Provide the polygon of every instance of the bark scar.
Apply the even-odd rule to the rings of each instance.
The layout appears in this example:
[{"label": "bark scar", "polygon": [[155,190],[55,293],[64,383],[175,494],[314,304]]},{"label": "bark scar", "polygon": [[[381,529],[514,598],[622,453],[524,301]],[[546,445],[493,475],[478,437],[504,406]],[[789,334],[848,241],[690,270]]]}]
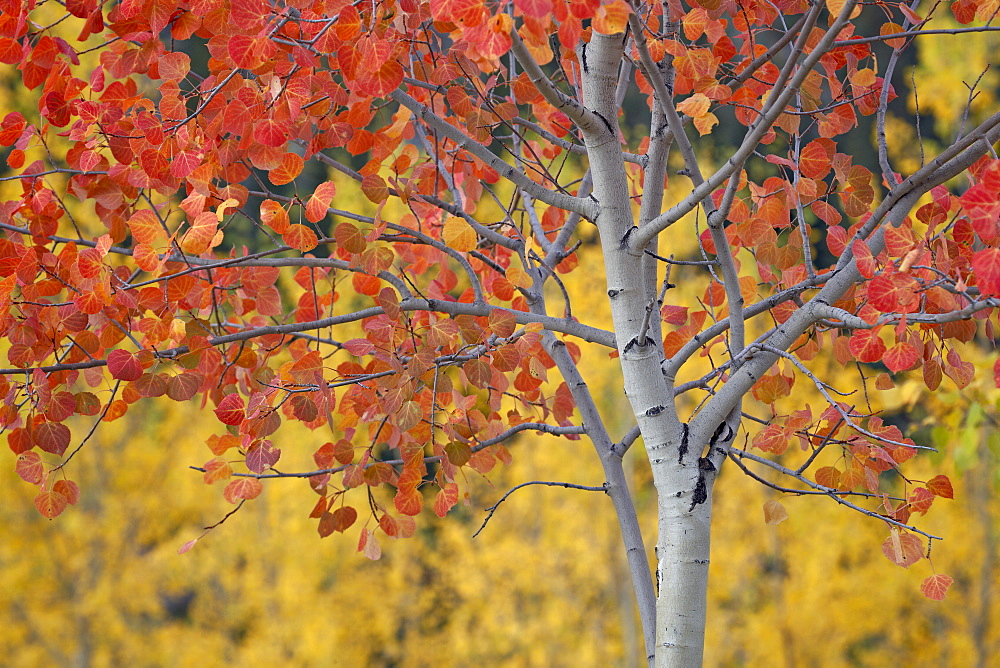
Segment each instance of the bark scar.
[{"label": "bark scar", "polygon": [[[646,335],[644,342],[639,342],[638,337],[634,337],[625,347],[622,354],[628,353],[633,347],[640,348],[644,348],[655,343],[656,342]],[[662,412],[663,407],[661,405],[660,410],[656,412]],[[647,410],[647,415],[651,415],[650,414]]]},{"label": "bark scar", "polygon": [[689,427],[687,423],[682,423],[682,434],[678,457],[678,464],[683,464],[683,457],[688,453],[689,439]]},{"label": "bark scar", "polygon": [[688,512],[693,511],[696,506],[708,500],[706,475],[716,470],[714,464],[706,456],[698,459],[699,477],[692,495],[692,502]]}]

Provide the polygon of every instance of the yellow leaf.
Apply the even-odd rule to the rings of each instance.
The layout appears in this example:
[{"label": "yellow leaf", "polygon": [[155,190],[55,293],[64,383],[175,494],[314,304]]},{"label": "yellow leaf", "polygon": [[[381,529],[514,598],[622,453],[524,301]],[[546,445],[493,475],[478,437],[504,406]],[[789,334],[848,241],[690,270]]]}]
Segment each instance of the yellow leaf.
[{"label": "yellow leaf", "polygon": [[699,118],[707,115],[711,104],[711,100],[707,96],[702,93],[697,93],[684,100],[677,105],[677,110],[694,118]]},{"label": "yellow leaf", "polygon": [[630,10],[628,5],[622,0],[616,0],[606,5],[600,5],[593,20],[592,25],[595,31],[602,34],[611,35],[623,33],[627,24]]},{"label": "yellow leaf", "polygon": [[516,287],[524,289],[532,288],[533,282],[530,276],[523,270],[519,267],[515,266],[511,266],[506,271],[506,278]]},{"label": "yellow leaf", "polygon": [[708,112],[704,116],[694,119],[693,122],[696,128],[702,136],[711,133],[712,129],[720,122],[714,113]]},{"label": "yellow leaf", "polygon": [[474,229],[463,218],[451,216],[447,219],[442,230],[442,239],[448,247],[461,252],[467,252],[475,249],[478,243],[478,237]]},{"label": "yellow leaf", "polygon": [[858,86],[865,87],[873,85],[876,80],[875,72],[870,68],[864,68],[856,71],[854,75],[850,77],[852,83]]},{"label": "yellow leaf", "polygon": [[836,18],[840,13],[843,9],[846,4],[846,0],[826,0],[827,9],[830,13],[832,18]]},{"label": "yellow leaf", "polygon": [[765,523],[769,525],[776,525],[788,519],[788,513],[780,502],[774,500],[770,500],[765,503],[763,508],[764,512]]},{"label": "yellow leaf", "polygon": [[221,222],[226,214],[226,209],[231,208],[237,208],[239,205],[239,201],[234,198],[228,198],[217,207],[216,212],[217,221]]}]

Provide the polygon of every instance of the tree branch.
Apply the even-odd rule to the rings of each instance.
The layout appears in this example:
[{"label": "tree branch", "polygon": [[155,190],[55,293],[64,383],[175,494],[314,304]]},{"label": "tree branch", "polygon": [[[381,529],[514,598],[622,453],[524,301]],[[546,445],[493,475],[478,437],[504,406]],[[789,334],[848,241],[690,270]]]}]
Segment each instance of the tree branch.
[{"label": "tree branch", "polygon": [[838,503],[870,517],[881,520],[889,524],[924,536],[930,540],[942,540],[942,538],[923,531],[911,525],[906,524],[874,511],[862,507],[843,498],[843,495],[870,496],[862,493],[848,492],[827,487],[814,482],[790,469],[770,460],[736,448],[731,448],[729,458],[735,462],[747,474],[768,486],[772,486],[769,482],[750,472],[737,458],[741,459],[745,458],[767,466],[799,481],[817,491],[813,492],[806,490],[786,490],[790,493],[799,494],[822,494],[832,499]]},{"label": "tree branch", "polygon": [[551,205],[570,211],[574,211],[588,218],[596,216],[596,205],[589,200],[553,191],[533,181],[525,174],[503,160],[434,113],[431,109],[400,90],[396,90],[391,95],[392,99],[407,107],[417,117],[498,172],[501,176],[528,192],[537,199]]},{"label": "tree branch", "polygon": [[562,482],[540,481],[529,481],[515,486],[509,490],[493,505],[487,508],[488,513],[481,526],[471,537],[476,538],[484,529],[500,505],[514,492],[526,486],[537,485],[560,487],[571,489],[575,489],[587,491],[601,491],[607,493],[607,485],[597,486],[586,486],[577,484]]}]

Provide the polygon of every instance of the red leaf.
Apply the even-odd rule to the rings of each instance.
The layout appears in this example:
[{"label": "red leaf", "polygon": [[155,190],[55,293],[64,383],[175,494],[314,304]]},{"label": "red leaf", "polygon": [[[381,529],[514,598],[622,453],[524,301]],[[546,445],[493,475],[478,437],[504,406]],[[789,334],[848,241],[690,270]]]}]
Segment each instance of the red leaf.
[{"label": "red leaf", "polygon": [[139,379],[144,372],[137,356],[125,350],[117,349],[108,354],[107,365],[112,377],[119,380],[128,381],[134,381]]},{"label": "red leaf", "polygon": [[331,512],[327,512],[323,513],[320,519],[318,530],[321,537],[326,537],[335,531],[341,533],[354,524],[357,518],[357,511],[352,507],[346,506]]},{"label": "red leaf", "polygon": [[951,482],[947,476],[943,475],[939,475],[934,477],[926,483],[927,489],[933,494],[940,497],[950,499],[954,499],[954,492]]},{"label": "red leaf", "polygon": [[276,120],[266,118],[261,120],[255,125],[253,135],[254,139],[265,146],[272,147],[281,147],[287,142],[287,136],[288,124],[275,121]]},{"label": "red leaf", "polygon": [[62,423],[46,421],[34,428],[32,436],[35,443],[40,449],[58,456],[62,456],[69,444],[71,436],[69,428]]},{"label": "red leaf", "polygon": [[262,473],[273,466],[278,460],[281,454],[281,450],[273,447],[272,441],[267,440],[263,440],[251,446],[247,452],[246,459],[246,464],[249,470],[255,473]]},{"label": "red leaf", "polygon": [[369,354],[374,351],[375,347],[373,343],[367,339],[362,339],[350,339],[342,344],[343,348],[353,355],[359,357]]},{"label": "red leaf", "polygon": [[859,362],[866,363],[873,363],[881,361],[886,350],[885,345],[879,337],[878,332],[879,328],[871,330],[858,330],[854,332],[849,341],[849,347],[852,353]]},{"label": "red leaf", "polygon": [[925,579],[921,585],[920,589],[923,595],[929,599],[941,601],[945,598],[948,590],[954,581],[950,576],[939,574],[935,574]]},{"label": "red leaf", "polygon": [[219,420],[224,424],[229,425],[239,425],[245,418],[245,405],[242,397],[236,393],[232,393],[225,396],[214,411]]},{"label": "red leaf", "polygon": [[0,36],[0,62],[10,65],[18,64],[21,61],[23,53],[23,48],[20,42],[5,36]]},{"label": "red leaf", "polygon": [[38,484],[42,481],[44,470],[44,466],[38,453],[30,451],[20,453],[17,457],[15,468],[17,475],[25,481],[34,484]]},{"label": "red leaf", "polygon": [[977,281],[977,285],[984,296],[1000,296],[1000,249],[994,248],[987,248],[974,254],[972,260],[972,269]]},{"label": "red leaf", "polygon": [[194,371],[172,376],[167,382],[167,396],[176,401],[186,401],[194,396],[204,381],[204,377],[199,373]]},{"label": "red leaf", "polygon": [[916,309],[919,304],[919,285],[913,277],[908,274],[898,273],[890,275],[883,273],[874,277],[868,285],[868,295],[870,306],[884,313],[909,312]]},{"label": "red leaf", "polygon": [[514,0],[514,7],[522,12],[524,15],[536,18],[542,18],[548,15],[552,10],[552,0]]},{"label": "red leaf", "polygon": [[862,240],[855,240],[852,245],[852,250],[854,254],[858,270],[864,278],[873,278],[877,269],[877,265],[867,244]]},{"label": "red leaf", "polygon": [[191,550],[197,543],[199,539],[198,538],[185,542],[177,551],[177,555],[183,554]]},{"label": "red leaf", "polygon": [[918,353],[912,345],[906,342],[900,342],[887,351],[883,357],[883,361],[890,370],[895,373],[912,367],[917,361],[919,357]]}]

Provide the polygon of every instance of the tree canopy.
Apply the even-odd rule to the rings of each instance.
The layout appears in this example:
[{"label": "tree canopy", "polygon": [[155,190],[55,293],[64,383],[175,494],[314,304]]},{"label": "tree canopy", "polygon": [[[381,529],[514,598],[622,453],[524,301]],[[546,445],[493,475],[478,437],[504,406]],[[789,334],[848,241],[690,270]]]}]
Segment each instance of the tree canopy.
[{"label": "tree canopy", "polygon": [[[525,430],[590,441],[601,463],[605,484],[578,487],[609,495],[621,530],[650,662],[690,666],[701,658],[714,484],[725,462],[781,492],[827,497],[888,525],[883,554],[902,567],[929,558],[933,535],[914,524],[938,498],[955,495],[946,475],[910,478],[901,466],[926,447],[878,414],[867,395],[919,372],[928,391],[971,383],[974,365],[965,346],[979,333],[991,340],[1000,292],[1000,115],[975,102],[981,80],[970,81],[955,134],[918,134],[901,156],[886,127],[898,121],[918,129],[920,80],[900,76],[918,41],[992,32],[996,2],[954,1],[948,28],[932,28],[943,7],[832,0],[666,2],[415,0],[355,3],[344,0],[127,0],[107,7],[95,0],[7,2],[0,23],[0,61],[14,67],[36,102],[0,120],[8,167],[0,218],[0,325],[10,368],[0,369],[1,417],[20,478],[39,487],[34,506],[51,519],[81,499],[72,464],[101,427],[156,397],[200,401],[220,422],[200,472],[239,508],[277,478],[303,478],[318,496],[310,512],[321,536],[352,530],[364,555],[378,559],[381,536],[410,537],[425,504],[442,518],[466,495],[469,474],[485,474],[512,456],[505,443]],[[618,364],[633,420],[615,438],[580,367],[584,347],[602,347]],[[654,578],[621,461],[641,435],[659,502]],[[573,282],[588,270],[582,248],[599,243],[610,319],[590,317]],[[299,421],[317,433],[312,468],[285,469],[279,428]],[[862,397],[834,387],[817,369],[830,359],[859,369]],[[814,386],[822,404],[778,407],[796,384]],[[868,127],[875,132],[873,156],[852,155],[844,146]],[[920,587],[929,598],[943,599],[953,579],[933,572]],[[915,100],[911,120],[888,111],[904,86]],[[764,507],[768,523],[782,522],[786,510],[776,500]]]}]

